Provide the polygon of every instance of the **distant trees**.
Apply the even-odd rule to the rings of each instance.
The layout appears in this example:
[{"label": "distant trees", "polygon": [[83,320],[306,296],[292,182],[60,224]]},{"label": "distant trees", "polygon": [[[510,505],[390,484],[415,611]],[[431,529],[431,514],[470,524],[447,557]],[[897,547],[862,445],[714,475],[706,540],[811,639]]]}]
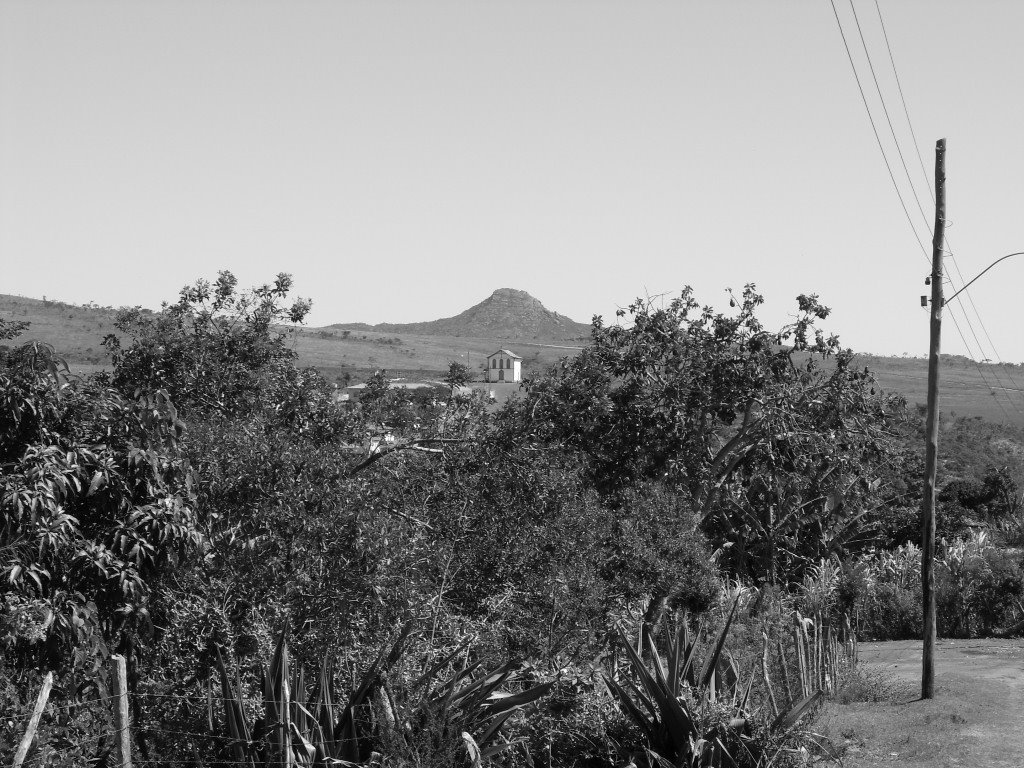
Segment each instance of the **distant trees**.
[{"label": "distant trees", "polygon": [[15,338],[28,328],[30,324],[25,321],[6,320],[0,317],[0,340],[10,340]]}]

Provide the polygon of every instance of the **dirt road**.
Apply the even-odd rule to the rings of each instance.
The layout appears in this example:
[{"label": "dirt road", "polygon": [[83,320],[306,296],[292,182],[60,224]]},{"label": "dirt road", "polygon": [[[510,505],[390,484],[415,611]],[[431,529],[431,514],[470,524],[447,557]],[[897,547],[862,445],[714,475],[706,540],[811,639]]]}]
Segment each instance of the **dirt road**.
[{"label": "dirt road", "polygon": [[862,643],[860,659],[868,671],[878,674],[892,685],[889,701],[830,704],[817,727],[835,744],[846,745],[843,765],[858,768],[880,765],[933,766],[1024,767],[1024,641],[1020,640],[939,640],[936,655],[936,697],[928,702],[920,700],[921,641]]}]

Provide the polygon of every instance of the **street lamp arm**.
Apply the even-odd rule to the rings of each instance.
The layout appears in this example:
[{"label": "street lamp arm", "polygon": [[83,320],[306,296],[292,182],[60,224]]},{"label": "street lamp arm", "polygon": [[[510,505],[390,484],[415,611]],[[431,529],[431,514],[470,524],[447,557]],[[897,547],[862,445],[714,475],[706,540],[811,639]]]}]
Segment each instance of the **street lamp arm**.
[{"label": "street lamp arm", "polygon": [[987,267],[970,281],[963,286],[951,296],[942,303],[944,304],[950,302],[992,268],[999,263],[1010,257],[1024,255],[1024,251],[1009,254],[998,259]]}]

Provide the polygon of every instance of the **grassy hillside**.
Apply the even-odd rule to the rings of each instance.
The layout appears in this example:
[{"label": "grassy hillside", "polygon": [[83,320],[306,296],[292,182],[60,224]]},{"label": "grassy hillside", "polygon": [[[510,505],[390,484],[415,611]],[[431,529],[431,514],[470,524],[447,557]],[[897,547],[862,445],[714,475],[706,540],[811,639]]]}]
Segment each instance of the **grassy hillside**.
[{"label": "grassy hillside", "polygon": [[[1010,364],[997,365],[977,364],[966,358],[954,355],[942,355],[940,370],[940,403],[943,412],[948,415],[979,416],[987,420],[1024,426],[1024,367]],[[911,406],[918,404],[923,408],[927,400],[927,360],[920,358],[905,358],[858,355],[859,362],[871,370],[883,389],[903,394]]]},{"label": "grassy hillside", "polygon": [[[292,342],[301,362],[319,368],[331,381],[362,380],[371,372],[382,368],[399,375],[436,377],[453,359],[464,363],[481,378],[485,356],[499,348],[509,348],[523,357],[525,374],[542,370],[566,355],[572,355],[578,348],[564,342],[517,338],[513,333],[481,336],[429,335],[375,331],[368,328],[346,329],[332,326],[324,328],[303,328],[294,332]],[[107,359],[101,341],[106,334],[115,332],[113,324],[116,311],[111,307],[79,306],[58,302],[0,294],[0,317],[32,323],[22,340],[35,339],[53,344],[68,360],[73,369],[85,372],[102,368]],[[941,407],[947,415],[980,416],[987,420],[1024,426],[1024,366],[976,364],[962,357],[943,355],[941,374]],[[926,403],[927,364],[925,359],[884,357],[865,354],[857,358],[875,374],[881,388],[903,394],[911,405]]]},{"label": "grassy hillside", "polygon": [[349,331],[332,328],[299,330],[294,333],[294,347],[302,363],[318,367],[333,381],[348,372],[356,381],[364,378],[366,373],[382,368],[401,375],[435,375],[447,370],[449,361],[459,361],[467,366],[481,379],[486,356],[500,348],[510,348],[523,358],[524,373],[529,374],[546,368],[565,355],[574,354],[579,348],[497,336],[485,337],[430,336],[403,334],[399,335],[372,331]]},{"label": "grassy hillside", "polygon": [[[451,360],[461,361],[481,376],[486,355],[502,347],[511,348],[523,357],[524,372],[528,374],[546,368],[564,355],[573,354],[579,347],[533,340],[523,341],[510,335],[481,337],[396,334],[369,330],[349,330],[329,328],[300,328],[292,332],[292,343],[301,363],[319,368],[329,379],[341,381],[347,373],[352,380],[359,381],[374,370],[385,369],[398,375],[435,375],[446,370]],[[108,360],[101,342],[106,334],[115,333],[114,322],[116,310],[110,307],[76,306],[60,302],[5,295],[0,295],[0,317],[31,322],[31,327],[18,341],[36,340],[52,344],[67,360],[74,370],[85,372],[102,368]]]},{"label": "grassy hillside", "polygon": [[36,299],[0,294],[0,317],[11,320],[31,322],[31,326],[16,342],[36,340],[51,344],[72,363],[80,367],[88,368],[105,364],[108,358],[101,342],[107,334],[115,333],[114,320],[117,311],[112,307],[78,306],[58,301]]}]

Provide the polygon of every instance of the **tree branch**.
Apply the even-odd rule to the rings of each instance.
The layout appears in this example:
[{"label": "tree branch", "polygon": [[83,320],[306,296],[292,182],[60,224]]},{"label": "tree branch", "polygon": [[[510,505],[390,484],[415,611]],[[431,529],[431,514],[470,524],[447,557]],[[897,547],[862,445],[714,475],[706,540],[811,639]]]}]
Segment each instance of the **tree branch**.
[{"label": "tree branch", "polygon": [[443,453],[443,448],[430,447],[431,445],[474,442],[470,439],[462,438],[423,438],[406,442],[375,451],[348,472],[351,477],[386,456],[400,451],[411,450],[429,453]]}]

